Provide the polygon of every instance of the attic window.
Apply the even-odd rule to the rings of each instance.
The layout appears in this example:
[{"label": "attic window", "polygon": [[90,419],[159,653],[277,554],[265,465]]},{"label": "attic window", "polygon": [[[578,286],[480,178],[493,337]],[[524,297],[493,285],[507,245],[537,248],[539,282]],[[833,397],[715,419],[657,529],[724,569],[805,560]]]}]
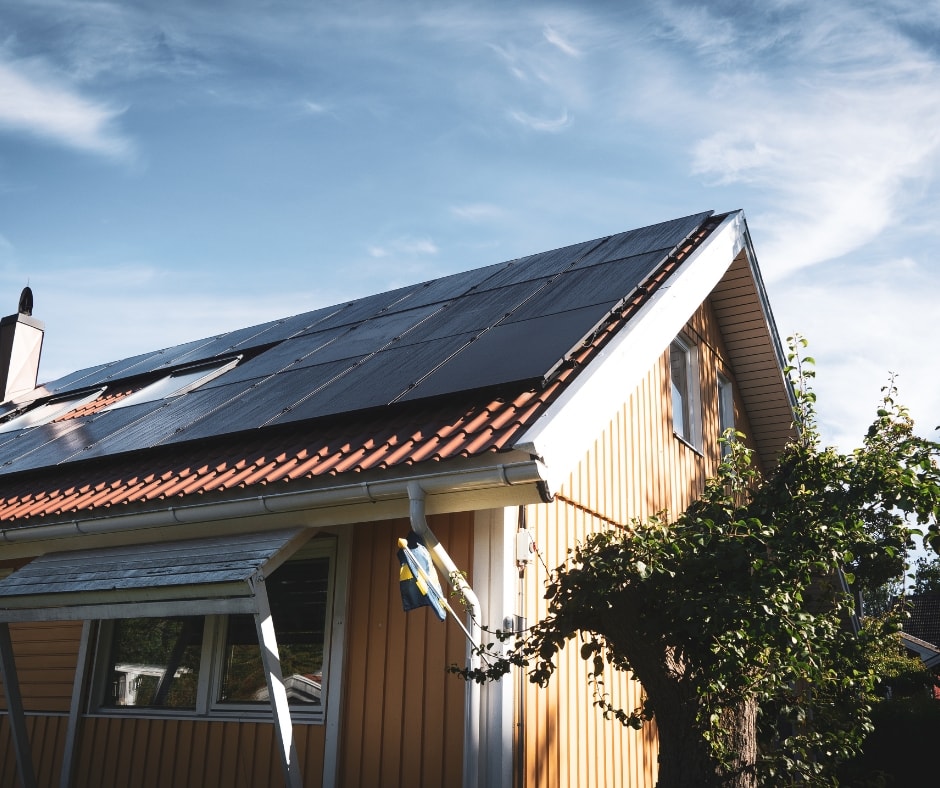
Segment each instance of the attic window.
[{"label": "attic window", "polygon": [[[733,389],[730,379],[720,372],[717,376],[719,438],[724,438],[727,430],[735,428]],[[731,448],[728,442],[721,444],[722,457],[728,456]]]},{"label": "attic window", "polygon": [[242,356],[234,359],[182,369],[167,375],[145,386],[136,392],[114,403],[107,410],[112,410],[181,395],[193,390],[217,377],[237,365]]},{"label": "attic window", "polygon": [[680,335],[670,344],[670,367],[673,429],[676,436],[697,450],[700,446],[700,399],[697,385],[698,375],[697,356],[694,346]]},{"label": "attic window", "polygon": [[14,415],[0,425],[0,433],[9,432],[33,427],[48,423],[72,410],[97,398],[105,390],[101,388],[90,393],[86,391],[80,394],[75,394],[46,401],[34,407],[26,406],[26,410]]}]

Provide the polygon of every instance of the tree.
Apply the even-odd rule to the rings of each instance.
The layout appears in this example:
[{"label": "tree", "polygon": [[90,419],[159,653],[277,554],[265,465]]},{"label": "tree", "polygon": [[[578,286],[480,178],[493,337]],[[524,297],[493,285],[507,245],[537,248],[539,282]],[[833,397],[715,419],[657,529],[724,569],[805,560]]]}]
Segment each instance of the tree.
[{"label": "tree", "polygon": [[934,593],[940,592],[940,556],[935,556],[932,558],[921,557],[914,563],[914,582],[910,592],[915,594]]},{"label": "tree", "polygon": [[[451,668],[471,681],[493,680],[519,665],[536,684],[547,685],[555,670],[556,655],[570,641],[580,639],[580,655],[591,663],[596,702],[609,717],[636,728],[655,718],[660,737],[660,788],[778,784],[834,784],[836,763],[856,753],[870,725],[869,713],[878,673],[869,657],[874,645],[897,632],[897,622],[888,616],[878,628],[858,629],[853,588],[873,588],[900,574],[911,537],[906,517],[934,527],[940,506],[939,445],[916,436],[907,410],[895,403],[893,381],[860,448],[845,454],[820,446],[815,420],[812,359],[799,357],[802,339],[791,340],[789,372],[795,390],[798,437],[785,448],[776,467],[761,479],[742,440],[730,439],[727,456],[701,498],[671,523],[664,515],[624,528],[593,533],[571,551],[567,562],[552,572],[546,593],[548,615],[520,637],[497,632],[497,640],[511,641],[504,653],[493,643],[483,648],[483,667],[473,670]],[[603,678],[606,670],[631,671],[642,682],[647,700],[641,709],[614,708],[604,693]]]}]

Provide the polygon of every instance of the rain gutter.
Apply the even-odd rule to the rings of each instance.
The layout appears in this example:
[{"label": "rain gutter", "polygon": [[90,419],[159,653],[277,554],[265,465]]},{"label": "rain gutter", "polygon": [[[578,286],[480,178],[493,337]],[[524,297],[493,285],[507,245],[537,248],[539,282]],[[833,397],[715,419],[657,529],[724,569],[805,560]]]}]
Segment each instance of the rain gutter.
[{"label": "rain gutter", "polygon": [[45,524],[14,526],[0,529],[0,544],[23,544],[36,541],[118,533],[165,527],[367,504],[401,501],[409,498],[409,486],[416,482],[427,495],[440,495],[512,487],[536,486],[544,499],[545,468],[538,459],[523,461],[361,482],[307,490],[283,492],[243,497],[220,502],[190,503],[124,514],[79,518]]}]

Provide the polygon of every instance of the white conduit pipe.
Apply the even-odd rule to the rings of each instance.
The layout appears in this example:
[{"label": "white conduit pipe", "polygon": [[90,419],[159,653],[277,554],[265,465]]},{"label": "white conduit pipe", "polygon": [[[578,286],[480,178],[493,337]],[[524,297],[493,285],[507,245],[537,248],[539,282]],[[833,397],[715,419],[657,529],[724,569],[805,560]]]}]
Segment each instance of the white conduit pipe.
[{"label": "white conduit pipe", "polygon": [[[467,647],[468,667],[472,669],[479,666],[479,651],[482,644],[479,622],[482,618],[480,602],[464,576],[428,526],[425,514],[425,492],[420,483],[414,481],[408,483],[408,491],[411,527],[424,541],[435,565],[447,578],[452,588],[460,594],[467,608],[468,617],[467,626],[472,638]],[[480,684],[471,680],[466,682],[465,734],[463,777],[463,788],[479,788],[479,764],[481,699]]]}]

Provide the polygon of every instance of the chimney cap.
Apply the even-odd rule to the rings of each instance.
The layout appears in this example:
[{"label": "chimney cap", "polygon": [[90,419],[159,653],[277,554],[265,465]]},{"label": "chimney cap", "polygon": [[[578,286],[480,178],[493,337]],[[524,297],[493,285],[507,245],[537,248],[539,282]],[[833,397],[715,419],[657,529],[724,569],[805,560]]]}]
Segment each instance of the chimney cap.
[{"label": "chimney cap", "polygon": [[18,313],[24,315],[31,316],[33,309],[33,294],[30,287],[26,286],[22,291],[20,296],[18,308]]}]

